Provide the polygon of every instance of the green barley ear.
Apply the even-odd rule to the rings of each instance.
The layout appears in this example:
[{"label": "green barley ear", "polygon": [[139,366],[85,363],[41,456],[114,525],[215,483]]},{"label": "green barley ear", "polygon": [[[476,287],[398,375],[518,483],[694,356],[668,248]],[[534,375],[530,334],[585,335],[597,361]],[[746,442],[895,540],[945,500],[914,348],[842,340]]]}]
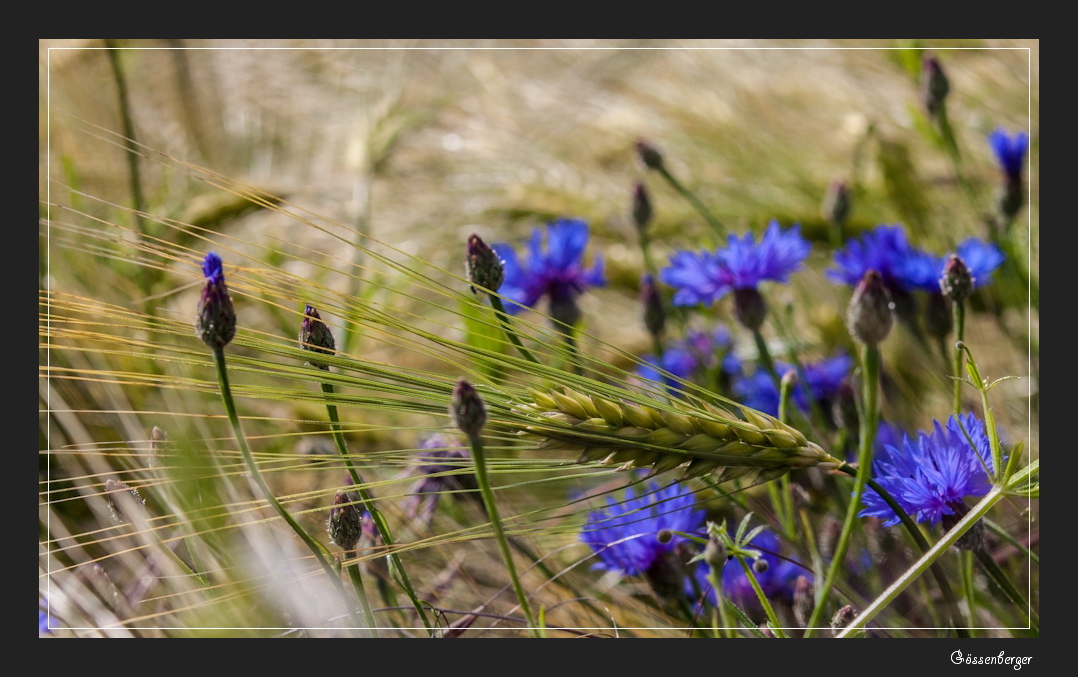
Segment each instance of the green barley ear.
[{"label": "green barley ear", "polygon": [[636,404],[583,393],[565,387],[562,391],[529,391],[530,400],[515,410],[526,419],[518,432],[538,439],[538,449],[575,451],[580,454],[579,461],[618,464],[622,470],[651,467],[652,475],[683,467],[682,479],[717,472],[719,482],[755,473],[757,481],[763,482],[780,477],[791,469],[817,466],[826,469],[838,468],[841,462],[807,439],[801,432],[775,418],[746,407],[741,408],[746,420],[740,420],[731,413],[713,405],[693,408],[678,401],[663,405]]}]

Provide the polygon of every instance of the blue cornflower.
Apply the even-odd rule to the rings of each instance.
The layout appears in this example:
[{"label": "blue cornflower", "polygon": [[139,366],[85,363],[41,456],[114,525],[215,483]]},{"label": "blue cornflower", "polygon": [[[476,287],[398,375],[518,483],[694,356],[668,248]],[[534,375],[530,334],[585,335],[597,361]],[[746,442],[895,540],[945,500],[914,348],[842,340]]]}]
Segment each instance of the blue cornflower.
[{"label": "blue cornflower", "polygon": [[1028,135],[1024,132],[1017,132],[1013,138],[1009,136],[1005,130],[999,128],[992,132],[988,138],[990,144],[1004,173],[1009,181],[1015,182],[1020,181],[1024,159],[1028,146]]},{"label": "blue cornflower", "polygon": [[[876,480],[915,520],[935,525],[947,516],[965,512],[964,498],[984,496],[991,487],[986,468],[992,469],[990,444],[984,422],[971,413],[950,417],[945,427],[935,420],[932,433],[921,432],[916,442],[904,434],[902,444],[885,444],[873,462],[873,473]],[[888,527],[899,523],[899,518],[874,490],[866,490],[864,497],[865,508],[859,514],[879,517]],[[973,443],[972,447],[960,425],[959,420]]]},{"label": "blue cornflower", "polygon": [[[714,364],[716,351],[730,347],[731,343],[730,335],[726,327],[720,325],[713,332],[689,331],[685,339],[671,343],[665,350],[662,357],[662,369],[683,380],[690,380]],[[648,363],[637,367],[637,374],[640,378],[656,381],[662,381],[671,386],[677,386],[676,382],[660,376],[655,367],[656,360],[654,355],[648,354],[642,358]]]},{"label": "blue cornflower", "polygon": [[663,488],[651,481],[646,494],[636,497],[632,486],[626,488],[623,500],[619,501],[610,496],[607,507],[591,512],[579,538],[598,555],[600,561],[594,565],[593,569],[618,570],[629,576],[641,575],[665,567],[668,556],[674,556],[680,545],[688,542],[684,537],[675,535],[665,544],[658,540],[659,532],[665,530],[702,533],[705,521],[705,511],[695,508],[696,498],[686,487],[675,483]]},{"label": "blue cornflower", "polygon": [[53,634],[52,628],[59,626],[59,621],[48,613],[45,607],[47,603],[43,600],[39,600],[39,635],[46,634]]},{"label": "blue cornflower", "polygon": [[811,244],[801,237],[799,224],[781,232],[778,221],[772,221],[758,244],[752,233],[747,233],[740,239],[732,233],[728,239],[728,246],[712,252],[678,251],[670,257],[671,265],[660,273],[660,280],[677,289],[672,302],[680,306],[711,305],[728,293],[740,289],[754,289],[764,280],[787,282],[790,274],[798,269],[811,250]]},{"label": "blue cornflower", "polygon": [[834,267],[825,271],[832,281],[856,285],[868,270],[877,270],[885,285],[892,294],[909,289],[911,281],[920,280],[935,268],[937,287],[942,265],[936,269],[936,258],[913,247],[908,241],[904,229],[899,225],[889,226],[881,224],[874,229],[863,233],[859,239],[850,239],[844,248],[834,253]]},{"label": "blue cornflower", "polygon": [[202,266],[205,282],[197,309],[196,329],[199,336],[210,348],[221,349],[231,341],[236,331],[236,316],[224,277],[222,259],[214,252],[210,252],[205,256]]},{"label": "blue cornflower", "polygon": [[589,286],[605,286],[602,258],[597,256],[592,271],[585,271],[582,261],[583,253],[588,240],[588,225],[581,219],[560,219],[546,226],[547,251],[543,251],[543,232],[538,228],[534,228],[529,245],[529,254],[527,268],[519,262],[514,247],[504,243],[496,243],[491,246],[504,263],[504,279],[499,292],[510,300],[505,309],[513,315],[523,307],[534,307],[543,296],[549,297],[551,317],[572,326],[579,318],[579,310],[576,304],[577,297]]},{"label": "blue cornflower", "polygon": [[[774,416],[778,414],[780,394],[774,380],[767,371],[758,368],[750,374],[744,374],[740,364],[729,359],[723,366],[733,377],[732,390],[744,405]],[[827,405],[835,398],[842,383],[853,367],[853,360],[846,354],[842,352],[834,356],[815,363],[804,364],[803,378],[809,393],[814,400]],[[795,385],[791,397],[793,402],[802,412],[807,412],[811,406],[803,388]],[[793,366],[780,361],[775,364],[776,372],[781,375],[793,369]]]}]

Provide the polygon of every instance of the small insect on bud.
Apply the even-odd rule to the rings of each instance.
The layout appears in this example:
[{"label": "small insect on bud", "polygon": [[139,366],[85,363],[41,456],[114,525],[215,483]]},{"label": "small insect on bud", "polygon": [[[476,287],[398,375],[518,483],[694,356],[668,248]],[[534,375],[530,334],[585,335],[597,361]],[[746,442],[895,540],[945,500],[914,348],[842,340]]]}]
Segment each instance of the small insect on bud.
[{"label": "small insect on bud", "polygon": [[932,117],[937,117],[943,110],[946,98],[950,89],[949,81],[938,60],[932,56],[926,56],[923,62],[922,77],[923,97],[926,108]]},{"label": "small insect on bud", "polygon": [[450,410],[450,414],[456,426],[470,438],[479,436],[486,422],[487,416],[485,405],[477,390],[465,379],[461,378],[454,388]]},{"label": "small insect on bud", "polygon": [[643,163],[648,169],[659,170],[663,168],[663,157],[659,151],[649,144],[642,140],[638,140],[635,145],[637,153]]},{"label": "small insect on bud", "polygon": [[208,252],[202,265],[205,281],[197,311],[196,329],[200,339],[211,348],[220,349],[227,345],[234,337],[236,330],[236,317],[231,298],[228,292],[224,277],[222,260],[215,252]]},{"label": "small insect on bud", "polygon": [[346,492],[336,492],[334,500],[327,523],[327,530],[332,540],[345,551],[354,550],[362,532],[361,514]]},{"label": "small insect on bud", "polygon": [[859,281],[850,301],[847,312],[847,326],[852,336],[866,345],[875,346],[887,337],[894,323],[894,304],[880,274],[875,270],[867,270]]},{"label": "small insect on bud", "polygon": [[495,251],[474,233],[469,236],[467,243],[466,264],[466,277],[472,284],[471,289],[473,293],[479,293],[478,286],[492,292],[497,292],[504,280],[504,264]]},{"label": "small insect on bud", "polygon": [[632,213],[633,221],[638,231],[644,232],[653,215],[653,210],[649,194],[643,183],[639,182],[635,185],[633,194]]},{"label": "small insect on bud", "polygon": [[[334,355],[336,351],[334,338],[328,326],[322,321],[318,312],[313,306],[306,304],[299,337],[301,349],[315,353]],[[323,370],[329,371],[329,365],[316,359],[312,354],[307,360],[311,365]]]},{"label": "small insect on bud", "polygon": [[640,300],[644,307],[644,323],[651,336],[660,337],[665,329],[666,315],[662,299],[651,275],[645,274],[642,279],[640,295]]},{"label": "small insect on bud", "polygon": [[109,510],[114,520],[120,523],[126,522],[127,518],[124,513],[121,506],[125,503],[129,503],[131,499],[124,496],[124,492],[128,492],[138,506],[144,505],[145,501],[136,489],[121,481],[107,479],[105,489],[107,496]]},{"label": "small insect on bud", "polygon": [[940,286],[942,293],[953,301],[960,302],[969,297],[974,287],[975,280],[965,262],[956,254],[951,254],[946,262],[943,273],[940,279]]},{"label": "small insect on bud", "polygon": [[745,327],[751,331],[758,331],[767,315],[767,304],[757,288],[753,287],[743,287],[734,290],[734,313],[737,320]]}]

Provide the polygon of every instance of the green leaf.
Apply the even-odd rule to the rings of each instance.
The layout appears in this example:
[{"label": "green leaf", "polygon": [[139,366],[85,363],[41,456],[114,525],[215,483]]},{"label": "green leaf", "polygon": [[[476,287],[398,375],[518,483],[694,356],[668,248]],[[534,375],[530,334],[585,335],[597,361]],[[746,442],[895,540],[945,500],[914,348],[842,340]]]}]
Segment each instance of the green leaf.
[{"label": "green leaf", "polygon": [[[464,321],[465,343],[472,347],[507,355],[507,347],[503,331],[498,324],[493,312],[489,307],[473,299],[462,299],[460,305],[462,317]],[[483,374],[494,380],[500,380],[504,375],[504,369],[499,361],[483,357],[475,356],[476,366]]]}]

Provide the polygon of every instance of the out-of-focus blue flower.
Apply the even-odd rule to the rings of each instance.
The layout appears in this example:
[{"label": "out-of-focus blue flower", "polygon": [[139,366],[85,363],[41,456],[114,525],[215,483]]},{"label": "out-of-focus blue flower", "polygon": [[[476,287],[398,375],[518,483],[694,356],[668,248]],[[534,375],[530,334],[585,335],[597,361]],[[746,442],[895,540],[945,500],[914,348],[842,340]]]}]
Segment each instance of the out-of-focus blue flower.
[{"label": "out-of-focus blue flower", "polygon": [[[812,574],[804,568],[770,553],[781,554],[780,543],[776,535],[769,530],[765,530],[750,542],[748,547],[763,551],[762,559],[767,563],[766,571],[759,572],[754,570],[757,581],[766,596],[770,599],[779,599],[792,600],[798,576],[806,576],[811,582]],[[748,601],[757,599],[755,592],[740,563],[735,560],[729,560],[723,566],[722,577],[723,595],[742,606]],[[712,605],[716,604],[716,595],[708,579],[709,568],[704,562],[694,573],[697,585],[701,592],[706,590],[708,603]],[[690,596],[695,592],[688,587],[686,591]]]},{"label": "out-of-focus blue flower", "polygon": [[692,492],[678,483],[662,488],[652,481],[643,495],[636,496],[632,487],[626,488],[624,498],[619,501],[610,496],[606,507],[590,513],[579,538],[598,555],[600,561],[594,565],[593,569],[616,570],[630,576],[645,574],[656,567],[661,567],[666,556],[673,555],[685,538],[675,534],[667,543],[661,543],[657,537],[660,531],[667,530],[691,533],[702,533],[705,521],[705,510],[694,508],[696,500]]},{"label": "out-of-focus blue flower", "polygon": [[588,239],[588,225],[581,219],[560,219],[546,226],[546,250],[543,249],[543,230],[534,228],[530,242],[527,264],[521,264],[512,245],[497,242],[491,246],[504,263],[504,280],[500,289],[501,294],[512,301],[506,304],[507,312],[516,313],[523,307],[534,307],[543,296],[549,297],[552,318],[560,319],[559,310],[569,312],[569,320],[576,307],[576,298],[589,286],[605,286],[602,258],[597,256],[590,272],[584,269],[582,258]]},{"label": "out-of-focus blue flower", "polygon": [[[891,293],[908,289],[912,280],[919,280],[937,266],[934,258],[909,244],[905,231],[900,225],[889,226],[881,224],[871,231],[867,231],[858,239],[850,239],[844,248],[834,253],[834,266],[825,272],[831,280],[855,286],[868,270],[877,270],[885,285]],[[942,266],[935,271],[937,283]]]},{"label": "out-of-focus blue flower", "polygon": [[1000,128],[993,131],[988,138],[990,144],[1004,173],[1010,181],[1020,181],[1024,159],[1028,146],[1028,135],[1024,132],[1017,132],[1013,138],[1004,130]]},{"label": "out-of-focus blue flower", "polygon": [[[969,238],[958,245],[956,254],[961,258],[972,275],[974,288],[978,288],[990,283],[992,274],[1004,261],[1004,255],[996,244],[983,242],[976,238]],[[938,256],[916,249],[905,261],[902,272],[905,283],[908,287],[921,289],[933,293],[940,293],[940,280],[948,259],[948,255]]]},{"label": "out-of-focus blue flower", "polygon": [[[946,515],[953,515],[963,510],[965,497],[981,497],[989,491],[991,485],[985,468],[992,468],[990,444],[984,422],[971,413],[950,417],[945,427],[935,420],[932,433],[921,432],[915,441],[905,434],[901,445],[885,443],[873,462],[873,475],[877,482],[917,521],[936,525]],[[867,488],[864,495],[864,509],[859,514],[879,517],[887,527],[899,524],[899,518],[875,491]],[[960,427],[959,419],[973,443],[972,447]]]},{"label": "out-of-focus blue flower", "polygon": [[[723,367],[733,376],[732,390],[742,404],[774,416],[778,414],[780,393],[769,373],[759,368],[750,374],[743,373],[741,365],[734,361],[727,360]],[[843,380],[853,367],[853,360],[845,353],[814,363],[804,364],[804,381],[812,398],[826,406],[830,404],[838,392]],[[794,386],[791,396],[792,401],[801,411],[808,412],[810,404],[802,387]],[[783,362],[775,362],[776,371],[780,376],[795,368]]]},{"label": "out-of-focus blue flower", "polygon": [[800,235],[800,228],[797,224],[782,232],[777,221],[772,221],[758,244],[752,233],[747,233],[740,239],[731,233],[726,248],[718,249],[713,253],[705,251],[696,252],[680,251],[670,256],[671,265],[660,273],[660,280],[677,289],[672,302],[680,306],[710,305],[735,289],[752,289],[765,280],[786,282],[792,272],[798,269],[811,250],[811,244]]},{"label": "out-of-focus blue flower", "polygon": [[52,628],[59,626],[59,621],[53,617],[49,615],[45,607],[46,603],[44,600],[39,600],[39,635],[46,634],[53,634]]},{"label": "out-of-focus blue flower", "polygon": [[[684,380],[690,380],[715,364],[715,355],[718,350],[730,348],[731,338],[726,327],[720,325],[710,333],[699,331],[689,331],[685,339],[671,343],[662,354],[662,369]],[[663,381],[669,386],[676,387],[677,383],[667,377],[661,377],[655,367],[656,360],[654,355],[649,354],[642,357],[648,364],[637,367],[637,374],[640,378],[656,381]]]}]

